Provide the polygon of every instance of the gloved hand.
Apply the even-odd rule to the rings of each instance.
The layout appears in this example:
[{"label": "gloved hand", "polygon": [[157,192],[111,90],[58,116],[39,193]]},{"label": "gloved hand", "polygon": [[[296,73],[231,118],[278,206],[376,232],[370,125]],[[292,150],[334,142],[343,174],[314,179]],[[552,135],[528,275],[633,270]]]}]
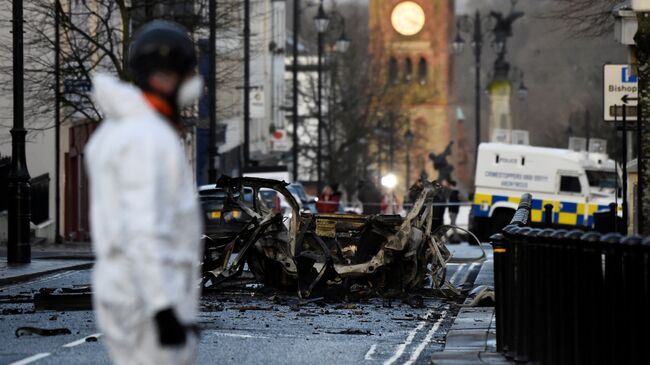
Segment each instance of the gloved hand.
[{"label": "gloved hand", "polygon": [[177,346],[184,345],[186,341],[186,331],[183,325],[178,320],[172,308],[169,308],[162,310],[155,315],[155,320],[158,330],[160,344],[164,346]]}]

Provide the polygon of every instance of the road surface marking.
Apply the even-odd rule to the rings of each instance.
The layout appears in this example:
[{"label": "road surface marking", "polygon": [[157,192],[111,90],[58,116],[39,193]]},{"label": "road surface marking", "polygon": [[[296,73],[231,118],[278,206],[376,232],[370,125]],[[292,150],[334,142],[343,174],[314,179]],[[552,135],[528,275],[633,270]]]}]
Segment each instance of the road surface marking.
[{"label": "road surface marking", "polygon": [[468,264],[461,264],[456,270],[454,274],[450,279],[449,282],[454,285],[457,286],[459,286],[455,283],[455,279],[459,276],[462,271],[467,265]]},{"label": "road surface marking", "polygon": [[470,267],[468,269],[458,285],[459,286],[461,286],[465,284],[470,274],[475,267],[479,265],[479,263],[472,263]]},{"label": "road surface marking", "polygon": [[[31,363],[51,355],[51,353],[39,353],[24,359],[14,362],[8,365],[23,365]],[[77,346],[86,343],[88,338],[95,337],[93,338],[98,338],[103,335],[100,333],[96,333],[91,335],[90,335],[78,340],[63,345],[61,346],[65,348],[69,348]]]},{"label": "road surface marking", "polygon": [[417,333],[419,331],[426,325],[426,320],[430,315],[433,311],[428,312],[424,317],[425,320],[419,322],[418,326],[411,330],[404,343],[400,344],[397,348],[396,351],[392,357],[386,361],[385,361],[383,365],[390,365],[400,358],[404,352],[407,346],[411,344]]},{"label": "road surface marking", "polygon": [[228,337],[247,338],[268,338],[267,336],[263,336],[247,334],[232,333],[222,332],[213,332],[214,335],[219,336]]},{"label": "road surface marking", "polygon": [[422,352],[426,346],[430,343],[433,336],[438,329],[440,325],[445,318],[447,313],[446,308],[440,315],[440,317],[434,324],[425,337],[418,346],[413,352],[410,358],[404,365],[410,365],[414,363],[419,357]]},{"label": "road surface marking", "polygon": [[78,340],[71,342],[67,344],[63,345],[63,347],[68,348],[73,347],[86,343],[88,338],[95,337],[93,338],[98,338],[102,336],[102,334],[100,333],[96,333],[91,335],[90,335]]},{"label": "road surface marking", "polygon": [[9,364],[10,365],[25,365],[34,362],[51,355],[51,353],[40,353],[29,357]]},{"label": "road surface marking", "polygon": [[8,286],[0,287],[0,289],[5,290],[10,290],[18,288],[23,286],[36,284],[41,283],[71,275],[78,271],[70,270],[71,271],[66,271],[49,275],[46,274],[46,276],[37,278],[31,280],[18,283],[9,285]]},{"label": "road surface marking", "polygon": [[374,355],[377,345],[378,344],[373,344],[365,355],[364,358],[366,361],[371,361],[375,359],[371,356]]}]

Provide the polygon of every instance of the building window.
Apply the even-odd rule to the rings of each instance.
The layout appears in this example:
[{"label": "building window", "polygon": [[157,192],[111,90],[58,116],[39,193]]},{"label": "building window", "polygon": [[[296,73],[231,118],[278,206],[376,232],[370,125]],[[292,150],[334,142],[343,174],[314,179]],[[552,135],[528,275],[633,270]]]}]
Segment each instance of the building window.
[{"label": "building window", "polygon": [[410,83],[412,79],[413,75],[413,64],[410,58],[406,58],[404,66],[404,83]]},{"label": "building window", "polygon": [[393,84],[396,83],[397,79],[398,71],[398,65],[397,60],[393,57],[391,57],[389,61],[388,68],[388,79],[389,83]]},{"label": "building window", "polygon": [[419,61],[418,68],[418,80],[420,84],[426,84],[428,76],[427,63],[423,56],[421,57]]}]

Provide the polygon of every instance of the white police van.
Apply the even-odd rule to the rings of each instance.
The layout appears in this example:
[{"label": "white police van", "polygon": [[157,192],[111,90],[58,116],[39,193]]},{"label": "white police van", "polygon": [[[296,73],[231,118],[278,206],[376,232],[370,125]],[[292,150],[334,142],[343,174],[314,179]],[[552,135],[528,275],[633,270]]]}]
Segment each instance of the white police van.
[{"label": "white police van", "polygon": [[482,143],[479,148],[475,181],[476,187],[472,212],[472,230],[484,237],[499,230],[509,223],[523,193],[529,193],[533,196],[531,219],[532,224],[545,223],[544,206],[550,203],[553,207],[552,223],[557,225],[580,228],[593,227],[595,212],[609,208],[609,204],[615,201],[619,185],[615,162],[604,153],[575,152],[571,150],[499,143]]}]

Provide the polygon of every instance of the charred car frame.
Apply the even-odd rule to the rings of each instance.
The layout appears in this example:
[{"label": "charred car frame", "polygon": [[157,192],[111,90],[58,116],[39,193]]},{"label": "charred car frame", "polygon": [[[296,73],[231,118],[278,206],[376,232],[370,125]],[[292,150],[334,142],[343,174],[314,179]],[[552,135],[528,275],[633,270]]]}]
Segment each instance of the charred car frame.
[{"label": "charred car frame", "polygon": [[[427,279],[432,280],[432,286],[439,287],[444,284],[446,267],[450,254],[440,238],[435,235],[433,202],[441,187],[436,183],[424,183],[418,198],[405,218],[398,215],[376,215],[316,214],[300,212],[299,206],[283,181],[255,178],[233,178],[222,176],[216,185],[227,192],[226,203],[246,212],[252,219],[233,237],[206,237],[203,267],[203,286],[217,286],[224,282],[241,275],[246,265],[256,278],[267,286],[298,290],[300,298],[307,298],[315,292],[332,288],[348,290],[354,287],[364,287],[382,296],[397,295],[422,287]],[[294,212],[289,219],[268,209],[259,197],[259,189],[273,189],[285,197]],[[254,205],[244,204],[241,192],[248,188],[253,189]]]}]

